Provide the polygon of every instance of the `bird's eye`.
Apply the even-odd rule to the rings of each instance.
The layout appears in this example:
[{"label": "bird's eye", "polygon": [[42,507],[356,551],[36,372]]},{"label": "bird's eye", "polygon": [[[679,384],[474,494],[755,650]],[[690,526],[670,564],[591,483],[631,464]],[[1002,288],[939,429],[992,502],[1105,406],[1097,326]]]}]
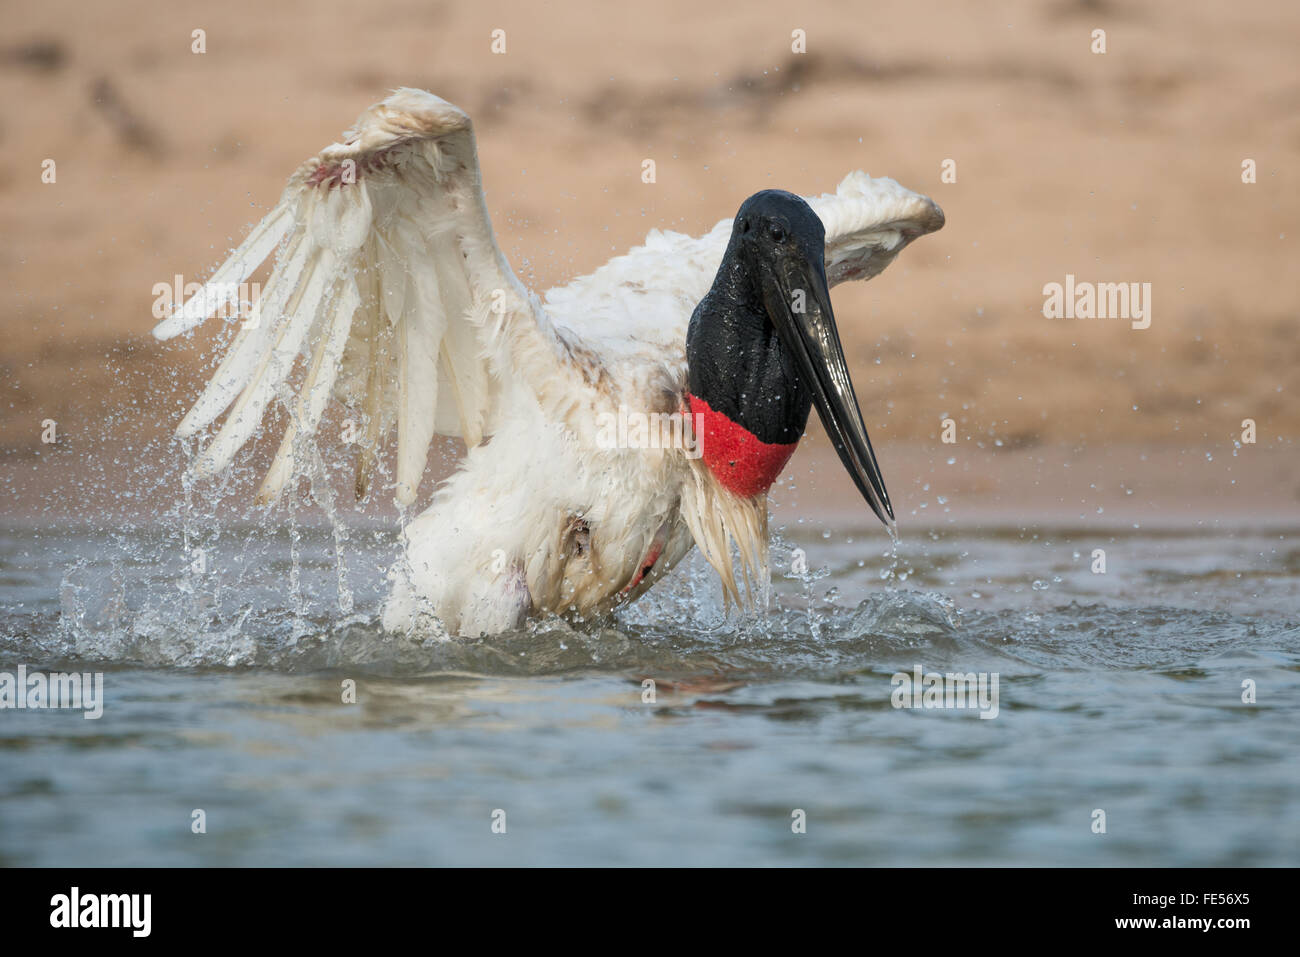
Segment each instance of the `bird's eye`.
[{"label": "bird's eye", "polygon": [[738,224],[740,234],[745,234],[749,232],[750,226],[749,220],[746,218],[742,218]]},{"label": "bird's eye", "polygon": [[778,224],[772,224],[769,231],[771,237],[775,242],[780,243],[784,242],[786,238],[786,233],[783,227]]}]

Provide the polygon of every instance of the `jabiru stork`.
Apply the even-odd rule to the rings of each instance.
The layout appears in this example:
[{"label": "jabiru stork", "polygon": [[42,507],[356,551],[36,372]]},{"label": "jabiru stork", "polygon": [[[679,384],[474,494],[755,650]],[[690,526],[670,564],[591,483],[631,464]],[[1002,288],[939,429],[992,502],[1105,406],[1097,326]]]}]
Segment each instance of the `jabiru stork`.
[{"label": "jabiru stork", "polygon": [[[890,181],[852,172],[833,193],[805,200],[777,189],[758,192],[702,238],[653,230],[641,246],[540,299],[523,288],[496,243],[486,207],[470,118],[459,108],[425,91],[401,88],[363,114],[344,138],[297,168],[277,204],[201,290],[153,330],[160,340],[186,332],[235,298],[240,285],[274,252],[274,270],[211,380],[176,430],[180,437],[197,436],[230,410],[189,468],[198,478],[222,472],[258,429],[273,401],[289,410],[287,430],[257,496],[270,503],[297,477],[331,396],[358,422],[355,493],[367,496],[385,443],[396,438],[395,498],[403,506],[415,501],[434,435],[460,436],[467,450],[454,473],[435,490],[430,507],[403,527],[404,557],[389,573],[391,588],[382,616],[386,629],[472,636],[511,630],[531,616],[552,613],[589,620],[639,596],[697,545],[719,575],[727,602],[742,602],[733,548],[749,598],[769,583],[766,492],[791,457],[814,404],[839,456],[871,509],[893,534],[892,506],[854,394],[831,305],[830,286],[879,274],[910,241],[943,226],[943,213],[931,200]],[[607,442],[597,435],[600,419],[618,412],[680,417],[689,425],[685,443]]]}]

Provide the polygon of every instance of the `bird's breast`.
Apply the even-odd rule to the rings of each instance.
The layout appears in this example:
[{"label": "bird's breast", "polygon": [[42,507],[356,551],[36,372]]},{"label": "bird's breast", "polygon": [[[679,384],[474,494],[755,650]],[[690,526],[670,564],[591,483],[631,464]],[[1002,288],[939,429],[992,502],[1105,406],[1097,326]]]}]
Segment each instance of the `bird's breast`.
[{"label": "bird's breast", "polygon": [[688,394],[687,400],[695,431],[695,444],[700,457],[720,484],[736,495],[747,498],[766,492],[781,473],[797,446],[797,441],[788,443],[767,443],[720,411],[713,409],[708,402],[692,394]]}]

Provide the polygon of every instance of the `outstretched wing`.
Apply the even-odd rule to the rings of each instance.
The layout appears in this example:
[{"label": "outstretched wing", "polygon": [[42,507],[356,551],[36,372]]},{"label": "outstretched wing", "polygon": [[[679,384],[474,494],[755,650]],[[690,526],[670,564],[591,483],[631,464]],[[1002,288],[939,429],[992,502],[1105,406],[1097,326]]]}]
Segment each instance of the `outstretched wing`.
[{"label": "outstretched wing", "polygon": [[[557,323],[581,336],[584,342],[598,345],[602,356],[611,357],[649,341],[664,355],[680,354],[683,375],[685,333],[693,309],[712,284],[731,234],[733,220],[723,219],[706,235],[694,237],[670,231],[651,230],[644,244],[610,261],[595,271],[545,295],[546,310]],[[804,197],[823,222],[826,234],[825,261],[828,281],[832,286],[845,281],[870,279],[882,272],[908,243],[945,225],[943,211],[929,198],[906,188],[889,178],[874,178],[857,170],[844,177],[833,194]]]},{"label": "outstretched wing", "polygon": [[873,178],[859,170],[846,176],[838,185],[836,193],[806,198],[809,204],[822,220],[826,233],[825,261],[828,281],[833,286],[841,282],[870,279],[882,272],[905,246],[917,238],[940,229],[946,221],[943,212],[930,198],[907,189],[890,178]]},{"label": "outstretched wing", "polygon": [[[519,283],[496,244],[482,193],[470,117],[453,105],[424,91],[401,89],[363,114],[344,138],[301,166],[291,178],[279,202],[197,295],[153,330],[160,340],[188,331],[238,295],[238,287],[277,247],[279,251],[270,279],[203,393],[178,427],[178,436],[193,436],[231,410],[193,467],[199,476],[221,472],[257,430],[272,400],[282,398],[290,412],[289,426],[258,496],[262,502],[275,498],[294,473],[295,458],[315,432],[331,394],[360,414],[357,496],[364,496],[379,449],[395,425],[397,434],[397,499],[408,504],[415,498],[434,433],[459,436],[472,448],[495,429],[503,392],[514,385],[553,388],[567,349],[537,300]],[[294,367],[306,364],[299,384],[288,384]]]}]

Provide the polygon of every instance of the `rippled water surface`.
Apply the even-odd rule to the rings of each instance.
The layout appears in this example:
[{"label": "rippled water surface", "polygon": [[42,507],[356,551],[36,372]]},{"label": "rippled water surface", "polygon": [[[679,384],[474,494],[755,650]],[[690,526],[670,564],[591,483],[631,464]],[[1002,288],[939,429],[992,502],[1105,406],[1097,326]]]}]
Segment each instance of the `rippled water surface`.
[{"label": "rippled water surface", "polygon": [[[1293,864],[1300,858],[1300,673],[1300,549],[1294,531],[994,530],[911,534],[894,555],[878,530],[790,528],[773,552],[780,570],[802,549],[806,574],[779,573],[767,612],[727,616],[708,568],[695,556],[639,604],[598,628],[543,621],[518,634],[479,641],[397,640],[377,628],[384,568],[397,552],[395,534],[381,527],[216,525],[84,529],[17,523],[0,532],[0,669],[104,671],[104,716],[88,721],[77,711],[0,710],[0,863],[48,865],[331,864]],[[923,672],[998,673],[998,713],[892,707],[893,674]],[[193,810],[205,811],[206,834],[192,833]],[[1105,549],[1106,574],[1094,574],[1094,549]],[[357,703],[342,702],[344,682],[355,681]]]}]

